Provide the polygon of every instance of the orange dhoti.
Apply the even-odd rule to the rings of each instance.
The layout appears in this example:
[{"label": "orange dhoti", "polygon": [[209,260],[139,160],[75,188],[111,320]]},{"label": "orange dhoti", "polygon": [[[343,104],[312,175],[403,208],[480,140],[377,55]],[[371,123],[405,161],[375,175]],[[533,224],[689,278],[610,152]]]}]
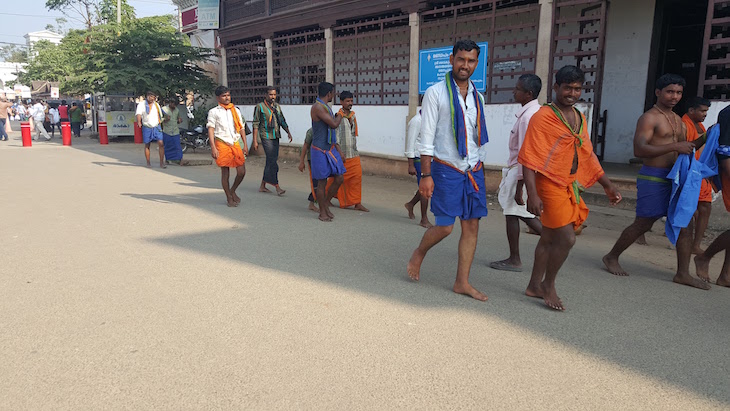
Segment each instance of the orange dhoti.
[{"label": "orange dhoti", "polygon": [[[349,159],[344,159],[344,165],[347,171],[343,174],[344,180],[337,193],[336,197],[338,200],[340,208],[346,208],[362,203],[362,170],[360,158],[361,157],[357,156]],[[328,190],[332,183],[333,179],[328,179],[327,190]]]},{"label": "orange dhoti", "polygon": [[554,229],[563,227],[572,223],[576,229],[581,226],[588,216],[589,210],[584,201],[578,196],[577,198],[572,185],[567,186],[558,184],[554,182],[540,173],[536,173],[536,185],[537,193],[543,204],[542,214],[540,219],[544,227]]},{"label": "orange dhoti", "polygon": [[245,159],[243,152],[238,142],[234,143],[232,146],[217,139],[215,141],[215,145],[218,151],[218,156],[215,163],[220,167],[236,168],[244,165]]}]

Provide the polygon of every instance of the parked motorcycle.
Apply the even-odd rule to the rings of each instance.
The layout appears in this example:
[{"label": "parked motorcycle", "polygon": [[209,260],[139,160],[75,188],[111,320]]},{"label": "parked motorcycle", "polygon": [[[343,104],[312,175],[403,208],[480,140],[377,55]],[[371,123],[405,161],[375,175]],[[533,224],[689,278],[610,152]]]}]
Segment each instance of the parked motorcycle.
[{"label": "parked motorcycle", "polygon": [[201,149],[210,150],[209,139],[207,133],[203,126],[197,126],[190,130],[181,130],[181,144],[182,152],[185,153],[189,147],[194,151],[197,149]]}]

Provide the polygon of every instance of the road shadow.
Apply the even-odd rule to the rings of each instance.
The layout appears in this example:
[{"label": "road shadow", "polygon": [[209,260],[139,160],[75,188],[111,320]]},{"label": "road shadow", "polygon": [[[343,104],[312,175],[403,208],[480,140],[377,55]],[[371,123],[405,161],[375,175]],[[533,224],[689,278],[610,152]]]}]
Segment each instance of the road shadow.
[{"label": "road shadow", "polygon": [[[453,311],[457,321],[460,311],[495,317],[553,341],[649,377],[661,380],[730,406],[730,385],[726,384],[730,362],[726,349],[730,326],[730,290],[715,287],[708,292],[677,285],[671,282],[675,260],[654,262],[626,255],[621,263],[635,275],[627,278],[612,276],[602,269],[601,257],[608,250],[595,246],[596,238],[602,233],[587,231],[580,237],[558,278],[558,289],[569,311],[561,313],[546,309],[540,300],[524,296],[537,236],[521,235],[524,273],[508,273],[489,269],[488,263],[501,257],[508,250],[500,219],[488,218],[481,224],[481,235],[472,272],[472,284],[489,295],[489,301],[483,304],[451,292],[456,265],[459,230],[432,249],[424,262],[420,282],[414,283],[407,278],[405,267],[410,254],[419,242],[424,230],[403,216],[402,203],[409,199],[415,187],[403,184],[403,192],[389,193],[370,179],[366,191],[370,213],[335,209],[335,222],[322,224],[306,206],[307,189],[303,182],[287,187],[286,197],[256,193],[261,171],[260,167],[250,167],[243,185],[241,212],[226,214],[236,229],[203,231],[181,235],[150,236],[146,241],[187,251],[193,243],[197,252],[241,263],[241,281],[251,276],[264,276],[260,270],[246,270],[248,264],[408,305]],[[181,191],[175,195],[125,193],[121,195],[157,203],[177,203],[219,215],[225,208],[219,188],[219,174],[216,170],[169,168],[161,171],[186,180],[175,182]],[[130,152],[107,150],[103,154],[128,163]],[[651,252],[650,248],[638,248],[639,255]],[[282,180],[294,178],[295,174],[286,174]],[[200,193],[200,188],[210,188],[211,192]],[[306,181],[306,177],[296,174],[296,178]]]}]

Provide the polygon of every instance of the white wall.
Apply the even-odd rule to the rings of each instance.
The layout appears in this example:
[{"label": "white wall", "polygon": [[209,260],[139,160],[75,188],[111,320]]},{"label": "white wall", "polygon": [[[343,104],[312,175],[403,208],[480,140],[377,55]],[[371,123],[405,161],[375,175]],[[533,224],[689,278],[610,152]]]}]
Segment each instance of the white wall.
[{"label": "white wall", "polygon": [[707,128],[713,125],[717,122],[718,115],[721,110],[730,105],[730,101],[720,101],[714,100],[711,102],[711,106],[708,112],[706,119],[702,124]]},{"label": "white wall", "polygon": [[[360,135],[358,139],[358,148],[361,153],[384,157],[399,158],[404,158],[406,127],[406,120],[408,113],[408,106],[354,106],[358,121],[358,126]],[[520,109],[520,104],[493,104],[485,106],[485,117],[489,139],[486,166],[499,167],[506,166],[509,157],[508,142],[511,130],[516,120],[516,114]],[[281,107],[293,136],[292,146],[299,146],[303,144],[306,132],[311,127],[310,106],[298,105],[282,105]],[[239,106],[245,119],[250,122],[253,117],[254,106]],[[592,111],[592,104],[582,104],[578,107],[586,116],[590,125]],[[288,140],[282,139],[283,145],[288,145]],[[333,111],[339,110],[339,106],[334,106]],[[252,140],[249,136],[249,145]]]},{"label": "white wall", "polygon": [[603,82],[601,110],[608,110],[608,120],[606,132],[606,141],[605,162],[627,163],[633,156],[633,139],[636,123],[644,110],[650,53],[654,14],[655,0],[612,1],[609,8],[605,48],[604,78]]}]

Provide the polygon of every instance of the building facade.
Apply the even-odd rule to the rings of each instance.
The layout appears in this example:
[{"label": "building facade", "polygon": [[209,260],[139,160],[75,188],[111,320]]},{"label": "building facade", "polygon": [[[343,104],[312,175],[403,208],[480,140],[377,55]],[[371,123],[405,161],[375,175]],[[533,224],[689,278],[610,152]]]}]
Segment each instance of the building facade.
[{"label": "building facade", "polygon": [[501,166],[507,161],[507,140],[518,106],[512,103],[512,90],[519,75],[533,72],[543,79],[542,103],[549,100],[554,71],[569,63],[581,67],[587,74],[582,107],[588,114],[597,155],[605,161],[625,163],[634,155],[632,141],[636,120],[653,102],[653,83],[662,72],[674,72],[688,78],[687,95],[699,94],[717,100],[707,122],[714,122],[712,115],[730,99],[730,75],[724,68],[728,63],[730,39],[730,0],[432,0],[221,0],[220,35],[224,59],[222,78],[229,84],[236,104],[241,104],[246,112],[262,99],[266,85],[275,85],[298,143],[310,125],[308,110],[316,96],[316,86],[322,81],[333,81],[339,91],[348,90],[354,92],[361,133],[361,150],[376,156],[402,156],[407,121],[417,110],[420,100],[418,92],[418,50],[454,45],[454,40],[465,38],[488,43],[487,60],[486,116],[490,138],[490,165]]}]

